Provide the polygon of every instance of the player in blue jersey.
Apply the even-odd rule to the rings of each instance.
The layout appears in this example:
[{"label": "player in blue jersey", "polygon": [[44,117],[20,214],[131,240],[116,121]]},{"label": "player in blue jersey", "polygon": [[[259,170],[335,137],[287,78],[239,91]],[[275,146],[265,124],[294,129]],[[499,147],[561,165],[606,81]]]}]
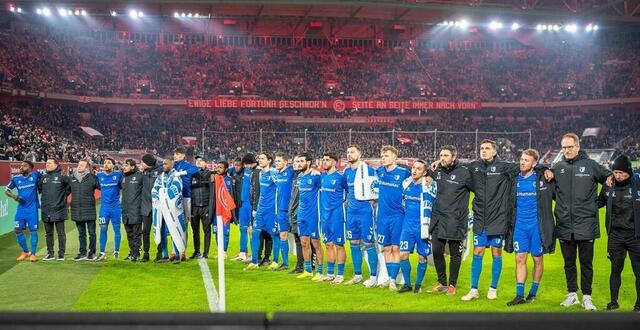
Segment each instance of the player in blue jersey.
[{"label": "player in blue jersey", "polygon": [[[360,243],[362,242],[367,253],[368,262],[370,267],[370,278],[362,283],[369,288],[377,285],[377,269],[378,263],[377,250],[375,245],[374,222],[372,201],[363,201],[356,199],[354,186],[356,179],[357,170],[361,163],[362,151],[357,145],[350,145],[347,149],[347,160],[349,165],[344,171],[344,175],[348,186],[346,216],[346,235],[350,245],[352,261],[354,269],[354,277],[345,283],[345,285],[351,285],[363,282],[362,271],[362,264],[363,260],[361,247]],[[367,167],[369,176],[374,176],[375,172],[374,167]]]},{"label": "player in blue jersey", "polygon": [[111,158],[106,158],[103,163],[103,171],[98,172],[97,176],[101,192],[101,198],[99,216],[100,235],[99,239],[100,247],[100,254],[96,260],[105,260],[106,256],[105,252],[106,248],[109,222],[112,225],[114,233],[114,251],[113,255],[116,260],[118,258],[121,238],[121,212],[122,214],[120,199],[121,181],[123,174],[121,171],[115,171],[115,161]]},{"label": "player in blue jersey", "polygon": [[[246,261],[248,257],[248,247],[249,235],[248,231],[251,224],[252,218],[251,189],[251,177],[254,170],[255,172],[256,162],[254,154],[247,154],[242,157],[243,168],[235,174],[240,177],[238,190],[240,188],[240,202],[238,216],[240,231],[240,253],[235,257],[231,259],[234,261]],[[257,251],[252,251],[252,253],[257,253]]]},{"label": "player in blue jersey", "polygon": [[[262,230],[270,235],[273,241],[273,251],[279,251],[280,240],[278,236],[279,232],[276,217],[276,185],[274,176],[275,170],[271,166],[273,161],[273,157],[266,153],[261,153],[258,157],[258,164],[260,168],[259,185],[259,197],[254,217],[251,241],[252,253],[252,258],[251,263],[244,269],[250,270],[259,268],[258,262],[260,245],[260,237]],[[274,253],[274,260],[269,266],[270,269],[277,269],[279,253]]]},{"label": "player in blue jersey", "polygon": [[302,153],[295,158],[300,161],[298,168],[300,171],[296,181],[299,193],[299,202],[297,218],[297,224],[303,252],[304,266],[304,272],[296,277],[299,278],[313,278],[312,267],[312,245],[316,254],[318,277],[321,277],[323,272],[323,252],[320,241],[319,206],[320,175],[315,174],[311,166],[312,158],[310,154],[306,153]]},{"label": "player in blue jersey", "polygon": [[[174,167],[175,171],[174,176],[181,178],[183,185],[183,201],[185,218],[185,222],[189,224],[191,217],[191,182],[192,176],[199,173],[198,167],[186,160],[186,149],[183,147],[177,147],[174,151],[173,157],[175,162]],[[172,260],[176,256],[171,256],[170,259]]]},{"label": "player in blue jersey", "polygon": [[[5,193],[7,196],[15,200],[18,204],[14,220],[15,224],[14,229],[18,243],[22,249],[22,254],[16,259],[21,262],[27,258],[33,263],[37,260],[36,254],[37,250],[38,236],[37,232],[38,228],[38,215],[39,203],[37,187],[37,183],[41,176],[41,172],[33,171],[34,165],[31,161],[23,161],[20,167],[20,175],[14,176],[6,188]],[[24,232],[27,228],[29,229],[31,248],[30,250],[27,245],[27,240]],[[17,189],[18,195],[11,193],[13,188]]]},{"label": "player in blue jersey", "polygon": [[382,165],[377,169],[377,173],[379,186],[379,194],[377,216],[377,227],[378,243],[384,247],[384,255],[387,271],[390,278],[387,282],[382,284],[381,287],[388,287],[392,290],[396,290],[396,280],[399,270],[400,252],[399,248],[402,223],[404,216],[404,210],[402,205],[403,191],[402,182],[406,179],[411,176],[410,170],[397,165],[398,150],[392,146],[386,145],[381,148],[381,161]]},{"label": "player in blue jersey", "polygon": [[[413,164],[411,172],[411,178],[406,179],[403,183],[403,204],[405,212],[402,228],[400,243],[400,266],[405,282],[402,288],[398,291],[399,293],[414,291],[414,293],[420,293],[423,279],[427,269],[427,258],[431,253],[431,245],[429,241],[421,237],[421,219],[423,216],[430,219],[437,192],[437,185],[434,180],[427,186],[423,194],[423,187],[426,183],[427,166],[425,162],[421,160],[416,160]],[[413,252],[415,247],[419,257],[415,286],[413,290],[411,283],[411,265],[409,261],[409,254]]]},{"label": "player in blue jersey", "polygon": [[[518,305],[534,301],[536,296],[543,272],[543,254],[553,249],[555,245],[553,234],[555,223],[552,213],[553,186],[546,181],[541,172],[535,169],[540,154],[534,149],[526,149],[521,156],[519,166],[519,173],[516,178],[515,199],[515,221],[511,229],[513,234],[513,250],[516,254],[516,297],[507,303],[508,306]],[[530,253],[534,262],[533,273],[533,281],[528,296],[524,297],[525,283],[527,276],[527,258]]]},{"label": "player in blue jersey", "polygon": [[276,219],[278,226],[280,242],[280,251],[274,249],[274,255],[278,255],[280,252],[282,259],[282,265],[278,268],[272,270],[284,271],[289,269],[289,253],[288,234],[290,227],[288,208],[291,197],[292,183],[294,172],[293,167],[288,165],[288,157],[283,153],[279,152],[275,154],[275,169],[274,178],[276,185]]},{"label": "player in blue jersey", "polygon": [[331,281],[331,284],[341,284],[344,280],[344,266],[346,255],[344,245],[346,241],[345,232],[345,215],[344,204],[346,197],[346,191],[348,187],[344,175],[337,170],[336,166],[338,159],[334,153],[324,153],[322,161],[322,165],[325,172],[321,176],[320,203],[320,218],[323,238],[327,251],[327,275],[314,277],[315,281]]}]

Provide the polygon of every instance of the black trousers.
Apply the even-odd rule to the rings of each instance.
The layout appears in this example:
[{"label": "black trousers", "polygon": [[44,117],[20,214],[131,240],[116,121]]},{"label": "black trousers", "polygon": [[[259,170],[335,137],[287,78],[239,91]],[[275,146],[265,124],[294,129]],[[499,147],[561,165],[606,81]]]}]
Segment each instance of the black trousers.
[{"label": "black trousers", "polygon": [[153,220],[151,215],[148,216],[142,216],[142,244],[144,253],[147,254],[149,253],[150,245],[150,234],[153,226],[152,222]]},{"label": "black trousers", "polygon": [[594,250],[594,240],[573,240],[560,240],[561,251],[564,259],[564,268],[567,285],[567,291],[571,293],[578,291],[577,275],[576,258],[578,257],[580,262],[581,290],[584,295],[591,295],[592,291],[593,273],[593,266],[592,266]]},{"label": "black trousers", "polygon": [[[79,255],[96,254],[96,220],[91,221],[75,221],[78,232],[79,240]],[[89,238],[89,249],[87,252],[87,240],[86,242],[87,231]]]},{"label": "black trousers", "polygon": [[204,245],[203,254],[208,254],[210,249],[212,229],[211,227],[212,223],[212,219],[209,215],[209,206],[192,206],[192,214],[191,225],[193,233],[194,252],[199,253],[200,251],[200,226],[201,224],[204,234]]},{"label": "black trousers", "polygon": [[296,255],[297,259],[296,264],[296,269],[303,269],[304,264],[304,260],[302,247],[300,237],[298,233],[293,233],[294,235],[294,239],[296,247]]},{"label": "black trousers", "polygon": [[635,277],[636,299],[635,306],[640,308],[640,240],[632,236],[626,238],[614,235],[610,235],[608,240],[607,249],[608,256],[611,262],[610,287],[610,296],[612,302],[617,302],[621,283],[621,274],[623,270],[627,252],[629,255],[632,267]]},{"label": "black trousers", "polygon": [[272,251],[273,242],[270,234],[263,230],[262,229],[260,235],[261,241],[258,257],[262,256],[264,251],[264,257],[260,260],[270,260],[271,255]]},{"label": "black trousers", "polygon": [[[432,234],[432,241],[431,239],[433,253],[433,257],[439,283],[444,286],[451,285],[456,286],[461,266],[462,254],[464,248],[463,241],[441,239],[437,238],[437,231]],[[449,244],[450,256],[449,275],[449,281],[447,281],[445,253],[445,248],[446,244]]]},{"label": "black trousers", "polygon": [[138,258],[140,254],[141,243],[142,223],[136,224],[126,224],[124,225],[130,250],[130,256]]},{"label": "black trousers", "polygon": [[58,251],[58,257],[64,257],[66,250],[66,237],[65,226],[64,221],[58,221],[56,222],[44,222],[45,228],[45,232],[46,242],[48,254],[54,255],[54,229],[57,233],[59,250]]}]

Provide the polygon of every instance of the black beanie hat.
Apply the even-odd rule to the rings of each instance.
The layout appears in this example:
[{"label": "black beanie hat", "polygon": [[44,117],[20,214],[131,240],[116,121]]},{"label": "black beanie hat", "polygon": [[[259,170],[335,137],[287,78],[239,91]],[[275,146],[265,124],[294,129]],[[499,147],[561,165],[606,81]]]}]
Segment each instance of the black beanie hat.
[{"label": "black beanie hat", "polygon": [[627,155],[622,154],[616,158],[611,166],[612,170],[616,170],[623,171],[633,176],[632,165],[630,160]]},{"label": "black beanie hat", "polygon": [[255,164],[256,162],[255,156],[249,152],[242,157],[242,163],[245,164]]},{"label": "black beanie hat", "polygon": [[144,154],[142,158],[142,162],[149,167],[154,167],[156,164],[156,159],[154,155],[150,154]]}]

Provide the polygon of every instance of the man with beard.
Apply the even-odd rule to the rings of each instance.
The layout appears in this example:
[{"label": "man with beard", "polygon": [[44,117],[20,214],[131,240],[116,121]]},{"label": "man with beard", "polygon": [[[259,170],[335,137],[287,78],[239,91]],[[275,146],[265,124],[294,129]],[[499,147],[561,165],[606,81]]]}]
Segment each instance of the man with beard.
[{"label": "man with beard", "polygon": [[[191,226],[193,233],[194,252],[189,259],[202,258],[208,258],[211,241],[211,227],[213,215],[212,212],[213,188],[211,180],[212,172],[207,169],[207,164],[204,158],[199,156],[195,158],[199,172],[191,177],[191,193],[192,197],[191,204],[192,209],[191,213],[192,217]],[[204,248],[201,255],[200,244],[200,225],[204,234]]]},{"label": "man with beard", "polygon": [[[80,160],[75,170],[70,178],[71,200],[70,204],[71,208],[71,218],[76,224],[78,231],[80,248],[78,255],[74,259],[75,261],[90,260],[95,260],[96,256],[96,206],[95,191],[100,188],[97,177],[91,172],[87,160]],[[89,238],[89,248],[87,252],[86,236],[88,232]]]},{"label": "man with beard", "polygon": [[122,221],[124,225],[130,250],[129,254],[126,259],[135,262],[139,259],[141,243],[141,229],[142,225],[141,210],[141,201],[143,186],[142,175],[137,169],[136,162],[132,159],[127,159],[123,167],[124,173],[121,183],[122,197]]},{"label": "man with beard", "polygon": [[64,222],[67,218],[67,206],[66,199],[70,192],[68,177],[62,175],[58,160],[53,158],[49,158],[46,163],[46,173],[40,179],[38,183],[38,189],[41,194],[41,217],[45,226],[46,240],[48,255],[42,260],[47,261],[56,259],[54,255],[54,229],[57,233],[59,247],[57,260],[62,261],[65,259],[66,237]]},{"label": "man with beard", "polygon": [[[22,261],[28,258],[32,262],[38,261],[36,255],[37,250],[38,236],[37,232],[38,228],[38,210],[40,206],[38,195],[37,185],[41,176],[41,172],[33,171],[34,165],[31,161],[23,161],[20,168],[20,175],[12,178],[5,191],[5,195],[15,200],[18,204],[15,215],[14,221],[15,225],[14,230],[18,243],[22,250],[21,254],[16,261]],[[29,229],[31,248],[29,249],[27,245],[27,239],[23,231]],[[18,192],[17,196],[10,191],[15,188]]]}]

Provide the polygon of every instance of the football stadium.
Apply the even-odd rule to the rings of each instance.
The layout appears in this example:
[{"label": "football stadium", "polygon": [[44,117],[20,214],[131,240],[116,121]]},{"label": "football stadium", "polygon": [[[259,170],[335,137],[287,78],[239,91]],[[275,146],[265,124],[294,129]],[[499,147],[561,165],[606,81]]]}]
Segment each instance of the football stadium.
[{"label": "football stadium", "polygon": [[0,328],[7,329],[299,329],[462,329],[573,329],[600,328],[636,329],[640,324],[640,0],[498,0],[262,1],[240,0],[37,1],[0,1],[0,183],[5,191],[0,198]]}]

